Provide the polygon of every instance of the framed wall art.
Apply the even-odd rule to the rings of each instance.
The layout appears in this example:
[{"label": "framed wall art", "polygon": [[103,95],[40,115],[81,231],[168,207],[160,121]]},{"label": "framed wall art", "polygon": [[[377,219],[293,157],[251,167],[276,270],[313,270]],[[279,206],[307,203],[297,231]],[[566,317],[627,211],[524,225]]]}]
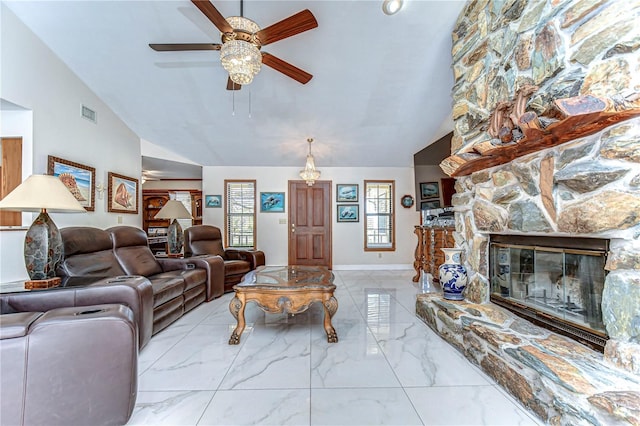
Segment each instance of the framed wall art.
[{"label": "framed wall art", "polygon": [[424,183],[420,183],[420,188],[421,200],[423,200],[435,198],[439,198],[440,193],[439,186],[438,182],[428,182]]},{"label": "framed wall art", "polygon": [[336,184],[336,202],[358,202],[358,184]]},{"label": "framed wall art", "polygon": [[107,208],[109,212],[136,214],[138,213],[139,183],[138,179],[117,174],[112,172],[108,172],[108,201]]},{"label": "framed wall art", "polygon": [[359,204],[342,204],[337,206],[337,222],[359,222]]},{"label": "framed wall art", "polygon": [[52,156],[48,156],[48,174],[58,177],[85,209],[87,211],[95,211],[95,168],[87,166],[60,158]]},{"label": "framed wall art", "polygon": [[422,201],[420,204],[420,209],[423,210],[434,209],[439,208],[441,207],[440,200],[431,200],[429,201]]},{"label": "framed wall art", "polygon": [[281,213],[285,211],[284,202],[285,197],[284,192],[260,192],[260,200],[261,212],[276,212]]},{"label": "framed wall art", "polygon": [[221,208],[222,204],[222,195],[205,195],[205,208]]}]

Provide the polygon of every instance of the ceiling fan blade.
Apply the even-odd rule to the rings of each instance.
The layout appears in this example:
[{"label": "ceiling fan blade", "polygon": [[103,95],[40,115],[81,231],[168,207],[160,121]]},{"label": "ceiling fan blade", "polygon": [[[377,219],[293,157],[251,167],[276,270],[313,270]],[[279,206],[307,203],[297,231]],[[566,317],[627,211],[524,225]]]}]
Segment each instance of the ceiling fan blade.
[{"label": "ceiling fan blade", "polygon": [[209,0],[192,0],[192,2],[213,24],[223,33],[229,33],[233,32],[233,28],[231,26],[215,7]]},{"label": "ceiling fan blade", "polygon": [[313,76],[299,68],[296,67],[285,61],[266,52],[262,52],[262,63],[286,75],[303,84],[305,84],[310,81]]},{"label": "ceiling fan blade", "polygon": [[185,51],[208,50],[220,50],[221,46],[220,44],[206,43],[176,43],[172,44],[148,44],[152,49],[158,51]]},{"label": "ceiling fan blade", "polygon": [[293,36],[317,27],[318,24],[313,14],[307,9],[297,13],[276,23],[257,32],[256,34],[262,46]]},{"label": "ceiling fan blade", "polygon": [[227,83],[227,85],[226,89],[229,90],[239,90],[243,87],[241,85],[233,82],[229,76]]}]

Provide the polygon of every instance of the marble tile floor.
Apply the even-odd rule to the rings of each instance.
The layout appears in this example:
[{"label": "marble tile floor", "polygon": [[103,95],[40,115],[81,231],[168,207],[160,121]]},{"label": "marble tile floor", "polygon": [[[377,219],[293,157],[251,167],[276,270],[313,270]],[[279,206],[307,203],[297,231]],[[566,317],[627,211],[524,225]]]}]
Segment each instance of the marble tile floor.
[{"label": "marble tile floor", "polygon": [[266,314],[251,302],[246,307],[247,327],[238,346],[228,346],[228,340],[236,322],[227,309],[232,293],[200,306],[154,337],[140,353],[137,403],[128,425],[505,425],[539,425],[538,421],[488,377],[432,331],[415,314],[415,296],[420,290],[411,280],[414,271],[334,271],[339,307],[332,321],[339,338],[339,343],[328,344],[322,324],[323,310],[318,303],[302,314]]}]

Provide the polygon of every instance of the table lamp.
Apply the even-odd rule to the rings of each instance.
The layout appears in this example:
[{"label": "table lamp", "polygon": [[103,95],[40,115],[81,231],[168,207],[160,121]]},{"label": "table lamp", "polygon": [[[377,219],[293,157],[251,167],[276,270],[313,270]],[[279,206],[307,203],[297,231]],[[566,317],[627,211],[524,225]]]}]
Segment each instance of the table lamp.
[{"label": "table lamp", "polygon": [[31,175],[11,192],[0,201],[0,209],[28,212],[40,212],[26,233],[24,249],[25,264],[30,280],[25,282],[25,288],[48,288],[60,284],[60,278],[55,276],[56,268],[63,255],[63,247],[62,240],[57,227],[47,212],[82,212],[86,211],[58,177],[50,175]]},{"label": "table lamp", "polygon": [[155,216],[156,219],[166,219],[173,220],[167,229],[168,245],[168,256],[173,257],[179,256],[182,250],[184,241],[184,237],[182,228],[177,219],[194,219],[185,207],[182,202],[175,200],[169,200]]}]

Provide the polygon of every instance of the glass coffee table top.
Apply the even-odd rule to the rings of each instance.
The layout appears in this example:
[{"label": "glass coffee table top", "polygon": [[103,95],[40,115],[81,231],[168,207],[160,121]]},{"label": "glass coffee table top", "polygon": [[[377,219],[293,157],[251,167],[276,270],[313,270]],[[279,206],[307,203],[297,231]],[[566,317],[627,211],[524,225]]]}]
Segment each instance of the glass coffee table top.
[{"label": "glass coffee table top", "polygon": [[235,287],[265,287],[274,288],[279,287],[292,289],[295,288],[304,288],[333,286],[334,274],[325,267],[321,266],[299,266],[292,265],[288,266],[261,266],[245,275],[244,279]]}]

